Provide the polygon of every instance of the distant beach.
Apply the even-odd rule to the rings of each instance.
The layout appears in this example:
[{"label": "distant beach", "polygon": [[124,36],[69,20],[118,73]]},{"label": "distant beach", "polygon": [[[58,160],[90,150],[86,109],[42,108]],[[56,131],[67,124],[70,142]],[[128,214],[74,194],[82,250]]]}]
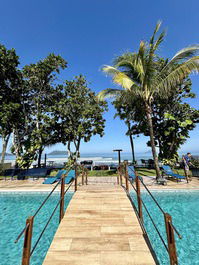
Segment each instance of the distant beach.
[{"label": "distant beach", "polygon": [[[118,163],[118,157],[116,152],[111,152],[113,153],[82,153],[80,159],[79,157],[78,161],[91,160],[93,161],[93,165],[104,164],[110,165],[111,164]],[[56,155],[47,154],[47,164],[51,163],[56,164],[62,164],[66,162],[67,162],[68,158],[66,154]],[[138,163],[139,164],[141,163],[141,159],[152,159],[152,155],[151,154],[147,152],[148,153],[141,153],[135,154],[135,159]],[[132,161],[132,154],[128,152],[121,152],[121,160],[123,161],[125,160]],[[5,163],[11,163],[13,167],[15,163],[15,156],[13,155],[9,155],[5,157]],[[45,155],[43,153],[42,158],[42,163],[44,163],[44,157]],[[34,163],[33,161],[33,165],[37,164],[36,160]],[[183,155],[179,153],[180,157]],[[199,155],[197,154],[192,154],[195,155]]]},{"label": "distant beach", "polygon": [[[94,165],[101,164],[109,164],[118,163],[118,158],[117,153],[91,153],[83,154],[83,152],[81,156],[78,160],[79,162],[81,161],[88,160],[92,160]],[[65,161],[66,163],[68,159],[67,155],[53,155],[47,154],[47,163],[53,162],[55,164],[63,164]],[[122,162],[124,160],[132,161],[132,155],[131,153],[123,152],[125,153],[121,153],[121,158]],[[137,155],[136,159],[139,163],[140,159],[149,159],[153,157],[149,154],[140,154],[138,155]],[[13,166],[15,162],[15,157],[14,155],[10,155],[5,157],[5,162],[8,163],[12,163]],[[44,163],[44,155],[42,155],[42,163]],[[37,163],[35,162],[37,161],[33,162],[33,165]]]}]

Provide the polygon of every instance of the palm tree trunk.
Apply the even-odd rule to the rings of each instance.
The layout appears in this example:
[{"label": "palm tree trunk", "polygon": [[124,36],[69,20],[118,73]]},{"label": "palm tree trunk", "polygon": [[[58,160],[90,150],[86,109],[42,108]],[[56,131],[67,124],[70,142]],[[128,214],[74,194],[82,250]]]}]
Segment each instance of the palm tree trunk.
[{"label": "palm tree trunk", "polygon": [[135,164],[135,157],[134,146],[133,139],[132,135],[130,131],[131,127],[130,129],[130,122],[127,122],[128,125],[129,135],[131,147],[133,160],[133,164]]},{"label": "palm tree trunk", "polygon": [[146,115],[149,129],[150,139],[152,151],[155,167],[156,173],[156,179],[162,178],[161,177],[161,173],[158,162],[158,157],[156,152],[154,136],[153,127],[152,119],[151,116],[152,110],[150,105],[146,104]]},{"label": "palm tree trunk", "polygon": [[4,136],[2,136],[2,148],[1,161],[2,166],[4,163],[6,153],[8,142],[10,135],[11,134]]}]

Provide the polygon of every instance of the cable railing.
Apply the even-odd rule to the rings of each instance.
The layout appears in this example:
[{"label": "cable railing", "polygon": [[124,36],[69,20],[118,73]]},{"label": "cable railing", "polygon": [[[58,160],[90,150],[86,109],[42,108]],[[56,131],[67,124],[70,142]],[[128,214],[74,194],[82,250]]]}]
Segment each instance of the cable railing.
[{"label": "cable railing", "polygon": [[[127,192],[129,199],[130,199],[132,204],[134,205],[132,198],[129,193],[129,183],[130,183],[137,196],[137,208],[135,207],[137,211],[140,223],[141,223],[142,227],[144,227],[144,233],[146,233],[145,225],[144,224],[142,207],[144,207],[145,211],[149,218],[162,243],[166,250],[169,256],[170,261],[170,265],[178,265],[178,261],[177,254],[175,239],[175,234],[180,238],[178,239],[182,239],[182,237],[176,228],[173,224],[171,215],[170,215],[164,211],[156,199],[145,184],[140,176],[138,176],[136,170],[132,167],[128,167],[128,163],[126,161],[125,163],[120,165],[118,172],[118,180],[120,180],[120,184],[123,185],[122,180],[123,176],[125,179],[125,188]],[[165,241],[152,216],[145,203],[142,199],[141,194],[140,184],[142,184],[144,188],[150,196],[164,217],[165,229],[166,230],[167,244]],[[129,174],[128,169],[131,170],[131,175],[133,175],[133,177],[129,178]],[[136,187],[134,186],[134,182],[135,180]],[[148,239],[148,234],[147,237]]]},{"label": "cable railing", "polygon": [[[27,218],[25,227],[22,230],[17,237],[15,241],[16,244],[22,236],[24,234],[23,252],[22,255],[22,265],[30,265],[30,259],[42,237],[59,206],[60,209],[59,214],[59,221],[60,223],[64,216],[64,202],[65,196],[73,184],[74,184],[74,191],[77,192],[78,178],[81,172],[82,178],[82,185],[84,185],[84,177],[85,179],[86,177],[85,182],[87,186],[87,179],[88,173],[86,169],[82,166],[72,165],[67,171],[64,175],[62,175],[60,179],[47,196],[36,211],[34,215]],[[31,247],[33,230],[34,222],[34,218],[36,217],[48,200],[59,185],[60,184],[61,184],[60,193],[60,197],[45,225],[37,239],[33,247]],[[72,168],[75,168],[75,175],[73,179],[70,183],[65,190],[65,179]],[[77,171],[79,170],[80,172]]]}]

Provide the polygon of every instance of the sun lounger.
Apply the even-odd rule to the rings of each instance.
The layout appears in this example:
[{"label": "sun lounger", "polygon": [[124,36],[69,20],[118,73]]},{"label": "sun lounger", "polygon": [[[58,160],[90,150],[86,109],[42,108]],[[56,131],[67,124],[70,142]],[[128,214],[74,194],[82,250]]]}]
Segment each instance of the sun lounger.
[{"label": "sun lounger", "polygon": [[[171,177],[177,180],[177,182],[182,179],[186,179],[186,178],[185,176],[174,173],[173,172],[171,168],[169,167],[171,166],[165,165],[162,166],[163,170],[163,174],[168,175],[166,176]],[[187,182],[188,184],[188,179]]]},{"label": "sun lounger", "polygon": [[75,177],[75,170],[70,170],[65,178],[65,184],[69,184]]},{"label": "sun lounger", "polygon": [[5,171],[4,169],[4,174],[3,174],[5,178],[6,181],[6,177],[10,177],[9,176],[11,177],[9,178],[13,180],[14,176],[17,176],[19,174],[20,170],[21,169],[6,169]]},{"label": "sun lounger", "polygon": [[18,174],[17,179],[19,180],[23,180],[27,177],[33,177],[33,179],[36,178],[37,178],[37,179],[41,177],[45,178],[46,177],[50,174],[51,168],[33,168],[29,169],[21,170],[20,171]]},{"label": "sun lounger", "polygon": [[[133,165],[130,165],[127,167],[129,179],[133,182],[135,181],[136,177],[135,173],[135,169]],[[143,179],[140,175],[139,177],[141,180],[142,182],[143,180]]]},{"label": "sun lounger", "polygon": [[56,176],[53,177],[49,176],[48,175],[48,179],[47,177],[43,183],[44,184],[52,184],[60,180],[62,175],[66,174],[66,170],[59,170]]}]

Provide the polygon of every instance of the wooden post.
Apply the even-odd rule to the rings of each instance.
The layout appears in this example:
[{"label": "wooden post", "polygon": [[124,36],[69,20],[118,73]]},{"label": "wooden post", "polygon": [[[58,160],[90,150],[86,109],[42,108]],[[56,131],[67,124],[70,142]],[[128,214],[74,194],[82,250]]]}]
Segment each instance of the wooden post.
[{"label": "wooden post", "polygon": [[60,212],[59,221],[60,223],[64,215],[64,199],[65,185],[65,177],[62,177],[61,180],[61,185],[60,200]]},{"label": "wooden post", "polygon": [[23,252],[22,257],[22,265],[29,265],[30,263],[31,244],[32,238],[33,225],[34,217],[32,216],[30,217],[28,217],[26,221],[26,225],[28,225],[28,226],[25,231],[24,238]]},{"label": "wooden post", "polygon": [[136,175],[136,187],[137,195],[138,209],[139,218],[143,221],[142,204],[141,198],[140,185],[140,181],[138,175],[137,177],[137,173],[135,173]]},{"label": "wooden post", "polygon": [[84,185],[84,176],[85,172],[84,171],[84,167],[82,167],[82,185]]},{"label": "wooden post", "polygon": [[129,192],[129,181],[128,172],[127,168],[128,164],[126,161],[125,166],[125,174],[126,188],[127,192]]},{"label": "wooden post", "polygon": [[118,170],[117,174],[118,172],[117,177],[117,183],[119,186],[120,182],[119,180],[120,178],[120,171],[118,166]]},{"label": "wooden post", "polygon": [[120,185],[122,186],[122,165],[120,164],[118,168],[118,172],[120,181]]},{"label": "wooden post", "polygon": [[86,176],[86,185],[88,185],[88,172],[86,168],[85,172]]},{"label": "wooden post", "polygon": [[174,232],[173,228],[171,224],[172,224],[172,217],[167,213],[165,213],[164,216],[165,220],[165,224],[167,236],[168,246],[170,261],[170,265],[178,265],[178,262],[176,248],[175,241]]},{"label": "wooden post", "polygon": [[77,190],[77,180],[78,176],[77,171],[77,165],[75,165],[75,193]]}]

